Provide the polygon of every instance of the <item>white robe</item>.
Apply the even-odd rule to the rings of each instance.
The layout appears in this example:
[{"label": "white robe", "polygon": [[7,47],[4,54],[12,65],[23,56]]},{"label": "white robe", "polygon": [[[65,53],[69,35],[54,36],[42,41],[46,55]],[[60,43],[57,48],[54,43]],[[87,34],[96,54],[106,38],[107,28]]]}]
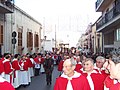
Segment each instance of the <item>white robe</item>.
[{"label": "white robe", "polygon": [[15,73],[16,77],[14,78],[13,83],[14,88],[18,88],[19,87],[21,83],[20,82],[20,70],[19,70],[15,71]]},{"label": "white robe", "polygon": [[41,66],[40,72],[45,72],[43,65],[42,63]]},{"label": "white robe", "polygon": [[31,81],[31,70],[29,66],[28,71],[28,79],[30,83]]},{"label": "white robe", "polygon": [[28,71],[20,71],[20,81],[21,85],[28,85],[29,83]]},{"label": "white robe", "polygon": [[[34,75],[34,71],[32,66],[30,69],[30,76],[33,77]],[[33,65],[34,64],[35,64],[34,60],[35,59],[31,58],[30,59]]]}]

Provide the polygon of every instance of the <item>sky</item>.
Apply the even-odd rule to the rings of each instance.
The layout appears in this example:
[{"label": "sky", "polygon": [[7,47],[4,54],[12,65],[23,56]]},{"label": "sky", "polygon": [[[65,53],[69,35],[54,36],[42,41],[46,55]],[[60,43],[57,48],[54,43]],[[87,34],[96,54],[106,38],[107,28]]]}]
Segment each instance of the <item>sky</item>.
[{"label": "sky", "polygon": [[56,37],[57,41],[62,41],[65,43],[70,43],[70,46],[76,46],[77,43],[82,33],[83,34],[87,28],[88,24],[92,22],[93,23],[98,19],[101,14],[102,13],[95,12],[95,4],[96,0],[15,0],[15,5],[17,6],[27,13],[35,19],[42,24],[43,28],[42,33],[42,39],[43,37],[43,36],[47,36],[47,39],[52,40],[50,39],[55,39],[55,31],[56,33]]}]

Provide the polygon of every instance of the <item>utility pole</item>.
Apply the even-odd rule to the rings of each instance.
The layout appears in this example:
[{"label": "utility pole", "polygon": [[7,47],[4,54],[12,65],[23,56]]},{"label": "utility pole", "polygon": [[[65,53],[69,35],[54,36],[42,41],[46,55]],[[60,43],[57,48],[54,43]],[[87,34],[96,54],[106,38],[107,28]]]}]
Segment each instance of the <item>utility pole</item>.
[{"label": "utility pole", "polygon": [[55,51],[56,49],[56,23],[55,25]]},{"label": "utility pole", "polygon": [[43,47],[42,45],[43,49],[42,51],[44,54],[45,48],[45,38],[46,40],[45,31],[45,17],[43,17]]},{"label": "utility pole", "polygon": [[43,39],[45,35],[45,17],[43,17]]}]

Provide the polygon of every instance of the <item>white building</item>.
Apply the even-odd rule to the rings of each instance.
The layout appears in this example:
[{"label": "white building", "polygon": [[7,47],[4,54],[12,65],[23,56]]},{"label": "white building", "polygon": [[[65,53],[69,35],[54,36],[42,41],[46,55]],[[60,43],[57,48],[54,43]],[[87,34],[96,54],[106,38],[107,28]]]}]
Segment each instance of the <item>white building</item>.
[{"label": "white building", "polygon": [[[1,10],[0,13],[0,27],[1,25],[0,30],[1,30],[0,35],[0,44],[1,54],[8,52],[13,53],[13,54],[18,53],[22,54],[31,53],[40,52],[41,44],[41,33],[42,25],[37,21],[25,12],[16,6],[15,5],[13,13],[1,13]],[[13,39],[12,34],[14,31],[16,34],[16,38],[15,36],[16,42],[16,44],[14,44],[13,45],[12,40]]]},{"label": "white building", "polygon": [[42,46],[41,52],[44,53],[44,51],[54,51],[51,49],[55,48],[55,40],[43,40],[42,44],[41,42],[41,48]]}]

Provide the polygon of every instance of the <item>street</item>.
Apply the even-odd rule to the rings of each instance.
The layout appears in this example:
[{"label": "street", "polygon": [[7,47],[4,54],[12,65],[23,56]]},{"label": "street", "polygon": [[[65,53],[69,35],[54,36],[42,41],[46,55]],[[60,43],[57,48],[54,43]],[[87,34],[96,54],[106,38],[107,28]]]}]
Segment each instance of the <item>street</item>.
[{"label": "street", "polygon": [[52,79],[52,84],[51,85],[47,85],[46,82],[45,74],[41,74],[38,76],[33,77],[31,82],[29,86],[24,87],[22,86],[15,90],[53,90],[54,84],[56,79],[59,75],[59,72],[57,70],[57,66],[55,66],[53,72],[52,76],[53,74]]}]

